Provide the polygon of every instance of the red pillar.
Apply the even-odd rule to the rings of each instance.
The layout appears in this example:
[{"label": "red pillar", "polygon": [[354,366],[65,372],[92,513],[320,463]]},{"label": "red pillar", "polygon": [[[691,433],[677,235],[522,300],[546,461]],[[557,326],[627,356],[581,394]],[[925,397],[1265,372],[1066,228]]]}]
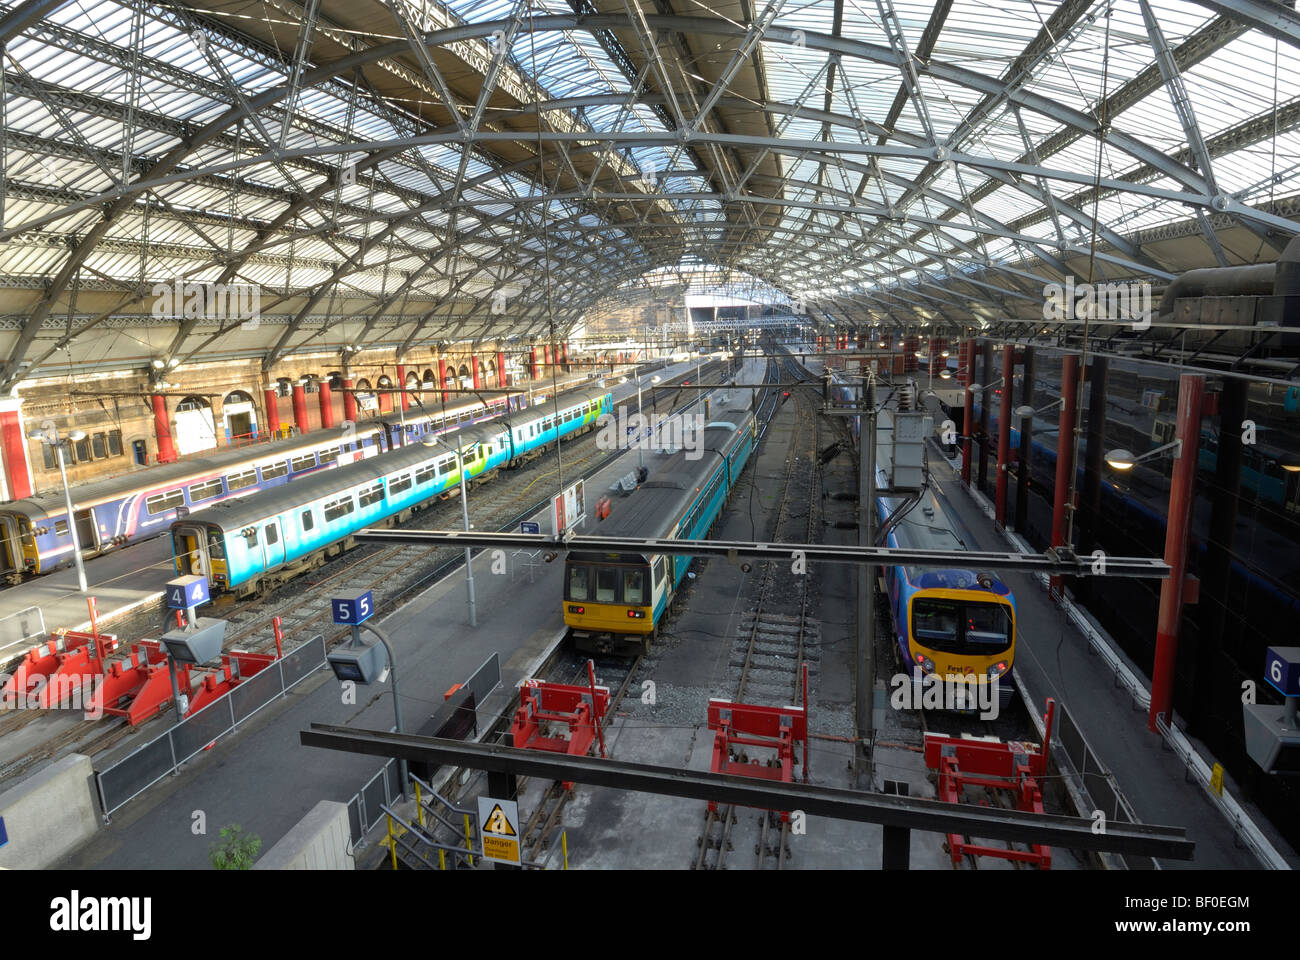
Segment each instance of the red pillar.
[{"label": "red pillar", "polygon": [[968,340],[961,344],[959,378],[963,386],[964,404],[964,413],[962,431],[962,482],[969,486],[971,479],[972,436],[974,427],[973,394],[968,388],[971,384],[971,374],[975,345],[974,340]]},{"label": "red pillar", "polygon": [[1204,377],[1184,374],[1180,379],[1176,434],[1182,445],[1173,467],[1164,559],[1171,571],[1169,577],[1162,581],[1160,598],[1149,715],[1149,729],[1155,732],[1157,715],[1164,714],[1167,725],[1172,723],[1174,675],[1185,587],[1188,534],[1191,525],[1201,420],[1204,401]]},{"label": "red pillar", "polygon": [[407,373],[405,365],[399,364],[397,367],[397,379],[399,388],[403,391],[399,396],[400,400],[400,408],[404,411],[408,409],[409,399],[408,395],[405,391],[407,382]]},{"label": "red pillar", "polygon": [[[1074,472],[1074,430],[1079,370],[1079,356],[1074,354],[1067,354],[1063,359],[1061,385],[1064,407],[1061,411],[1058,423],[1058,439],[1057,462],[1054,489],[1054,507],[1051,545],[1056,546],[1065,546],[1065,524],[1068,494]],[[1063,596],[1063,585],[1061,576],[1052,576],[1050,580],[1050,592],[1058,597]]]},{"label": "red pillar", "polygon": [[534,380],[538,379],[538,372],[537,351],[535,347],[529,349],[530,378]]},{"label": "red pillar", "polygon": [[344,394],[344,420],[355,424],[357,421],[357,403],[355,395],[350,391],[354,385],[354,381],[349,378],[343,380]]},{"label": "red pillar", "polygon": [[439,388],[441,392],[441,399],[444,404],[448,401],[447,380],[447,367],[445,358],[440,357],[438,361],[438,366]]},{"label": "red pillar", "polygon": [[1013,392],[1012,387],[1014,368],[1015,352],[1012,344],[1003,344],[1002,383],[1002,392],[999,413],[996,486],[995,491],[995,522],[1000,527],[1006,527],[1006,514],[1008,478],[1007,470],[1010,457],[1010,426]]},{"label": "red pillar", "polygon": [[305,386],[301,384],[293,384],[292,389],[292,400],[295,423],[300,434],[306,434],[309,430],[309,420],[307,412]]},{"label": "red pillar", "polygon": [[267,421],[267,430],[273,435],[278,435],[280,431],[280,421],[278,407],[278,394],[275,388],[266,388],[264,393]]},{"label": "red pillar", "polygon": [[562,346],[562,360],[561,362],[565,371],[568,372],[569,368],[568,348],[568,344],[565,342]]},{"label": "red pillar", "polygon": [[497,387],[508,387],[508,377],[506,371],[506,358],[504,352],[498,351],[496,355],[497,377]]},{"label": "red pillar", "polygon": [[477,390],[482,388],[479,359],[477,355],[471,355],[470,360],[471,371],[473,387]]},{"label": "red pillar", "polygon": [[334,427],[335,423],[331,389],[328,381],[322,380],[319,384],[319,405],[322,429],[328,429]]},{"label": "red pillar", "polygon": [[2,448],[5,479],[5,499],[23,499],[31,496],[34,491],[28,455],[27,441],[20,409],[21,399],[0,401],[0,441]]},{"label": "red pillar", "polygon": [[[392,394],[379,392],[381,393],[377,393],[378,401],[378,408],[380,413],[384,413],[391,412],[393,408]],[[377,387],[377,390],[382,388]]]},{"label": "red pillar", "polygon": [[165,463],[174,462],[177,458],[177,453],[171,433],[169,418],[165,397],[158,395],[153,395],[152,400],[158,449],[158,463]]}]

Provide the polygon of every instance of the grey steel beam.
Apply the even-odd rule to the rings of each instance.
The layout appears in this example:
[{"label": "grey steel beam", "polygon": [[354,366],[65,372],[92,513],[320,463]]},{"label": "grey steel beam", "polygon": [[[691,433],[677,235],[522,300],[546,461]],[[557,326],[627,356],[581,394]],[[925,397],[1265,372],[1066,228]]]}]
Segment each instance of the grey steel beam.
[{"label": "grey steel beam", "polygon": [[[1091,557],[1079,557],[1062,550],[1040,554],[989,551],[925,550],[848,545],[769,543],[573,535],[562,537],[540,534],[407,530],[387,530],[367,528],[354,535],[359,542],[391,543],[482,548],[514,548],[605,553],[617,552],[707,556],[856,564],[913,565],[930,568],[1001,569],[1081,576],[1105,576],[1159,579],[1168,576],[1169,568],[1160,558],[1106,556],[1102,563]],[[771,384],[741,385],[771,389]]]},{"label": "grey steel beam", "polygon": [[788,783],[587,756],[570,756],[514,747],[383,732],[315,722],[299,734],[301,745],[380,757],[387,757],[612,788],[767,809],[803,811],[807,815],[937,833],[958,833],[977,837],[1092,851],[1133,854],[1180,860],[1192,860],[1195,847],[1181,827],[1109,822],[1104,832],[1097,832],[1091,819],[1021,812],[1012,809],[872,793],[800,783]]}]

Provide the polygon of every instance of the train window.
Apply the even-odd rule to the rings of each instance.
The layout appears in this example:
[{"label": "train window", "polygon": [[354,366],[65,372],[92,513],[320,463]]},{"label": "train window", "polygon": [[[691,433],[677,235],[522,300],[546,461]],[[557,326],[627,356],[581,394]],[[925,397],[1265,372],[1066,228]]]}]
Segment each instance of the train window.
[{"label": "train window", "polygon": [[654,562],[654,581],[662,584],[666,581],[667,573],[667,567],[663,557],[658,557]]},{"label": "train window", "polygon": [[210,529],[208,535],[208,550],[209,558],[215,560],[226,560],[225,543],[220,530]]},{"label": "train window", "polygon": [[356,508],[355,502],[350,495],[334,501],[326,502],[323,509],[325,521],[332,522],[353,513]]},{"label": "train window", "polygon": [[374,486],[363,490],[358,493],[358,502],[361,507],[365,507],[383,501],[384,493],[382,484],[377,484]]},{"label": "train window", "polygon": [[284,462],[263,465],[260,469],[261,478],[264,482],[284,476],[288,471],[288,465]]},{"label": "train window", "polygon": [[316,466],[316,458],[314,454],[308,454],[306,455],[293,458],[290,462],[291,468],[295,473]]},{"label": "train window", "polygon": [[97,433],[92,435],[92,442],[93,454],[96,459],[107,458],[107,436],[103,433]]},{"label": "train window", "polygon": [[145,502],[147,512],[151,515],[161,514],[180,506],[185,502],[181,489],[176,489],[147,497]]},{"label": "train window", "polygon": [[433,480],[437,474],[436,465],[430,465],[416,470],[414,476],[414,481],[417,485],[427,483]]},{"label": "train window", "polygon": [[439,475],[445,475],[449,474],[455,469],[456,463],[455,458],[451,458],[438,463],[438,471]]},{"label": "train window", "polygon": [[957,604],[940,603],[933,601],[918,601],[913,608],[913,636],[919,640],[944,640],[955,641],[957,637]]},{"label": "train window", "polygon": [[257,547],[258,543],[258,535],[256,527],[248,528],[243,534],[246,543],[246,547],[251,550]]},{"label": "train window", "polygon": [[615,603],[617,586],[616,570],[610,569],[597,569],[596,574],[596,602]]},{"label": "train window", "polygon": [[320,464],[323,465],[336,462],[339,455],[339,448],[332,447],[318,451],[318,459]]},{"label": "train window", "polygon": [[268,546],[277,544],[279,540],[278,530],[274,524],[269,524],[264,527],[265,542]]},{"label": "train window", "polygon": [[644,572],[638,569],[624,571],[623,588],[623,594],[624,602],[630,605],[640,605],[644,603]]},{"label": "train window", "polygon": [[969,643],[989,644],[1001,647],[1007,643],[1009,623],[1005,607],[999,605],[967,604],[966,611],[965,637]]},{"label": "train window", "polygon": [[66,535],[68,532],[68,524],[66,519],[55,520],[54,528],[56,535]]},{"label": "train window", "polygon": [[301,527],[303,531],[311,531],[314,527],[314,516],[310,510],[302,511],[301,518]]},{"label": "train window", "polygon": [[191,485],[188,488],[190,502],[195,503],[214,498],[221,495],[223,491],[223,486],[221,478],[214,479]]},{"label": "train window", "polygon": [[405,492],[411,488],[412,484],[412,478],[410,474],[406,474],[389,482],[389,492],[390,496]]},{"label": "train window", "polygon": [[568,599],[577,600],[586,600],[590,599],[588,582],[589,578],[589,568],[578,566],[571,566],[569,570],[569,588]]},{"label": "train window", "polygon": [[255,470],[248,470],[235,474],[229,475],[225,478],[227,489],[233,491],[257,484],[257,475]]}]

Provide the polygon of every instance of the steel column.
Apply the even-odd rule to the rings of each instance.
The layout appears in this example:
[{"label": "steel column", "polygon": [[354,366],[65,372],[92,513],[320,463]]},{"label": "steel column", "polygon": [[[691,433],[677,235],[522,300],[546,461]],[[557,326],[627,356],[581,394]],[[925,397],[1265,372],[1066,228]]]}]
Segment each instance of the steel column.
[{"label": "steel column", "polygon": [[344,394],[343,400],[344,410],[344,422],[357,423],[357,413],[358,411],[356,397],[351,391],[354,386],[354,381],[349,378],[343,380]]},{"label": "steel column", "polygon": [[989,439],[990,425],[991,389],[993,365],[993,341],[985,338],[982,342],[982,356],[977,384],[983,387],[980,396],[980,446],[978,484],[982,492],[987,489],[987,469],[989,457]]},{"label": "steel column", "polygon": [[169,417],[165,396],[154,394],[152,398],[153,411],[158,450],[157,457],[159,463],[167,463],[174,462],[177,458],[177,452],[171,433]]},{"label": "steel column", "polygon": [[[1029,491],[1032,450],[1032,417],[1026,417],[1021,420],[1017,475],[1017,497],[1015,511],[1014,529],[1023,535],[1028,526]],[[1021,403],[1034,408],[1035,359],[1033,346],[1025,346],[1023,354]]]},{"label": "steel column", "polygon": [[[1054,502],[1051,546],[1065,546],[1067,498],[1074,472],[1074,434],[1079,366],[1079,355],[1068,354],[1063,357],[1061,381],[1061,387],[1064,406],[1059,415],[1057,463],[1053,494]],[[1063,595],[1062,578],[1054,575],[1050,580],[1050,590],[1053,595],[1059,597]]]},{"label": "steel column", "polygon": [[324,430],[335,426],[335,420],[332,397],[332,391],[328,380],[321,380],[318,385],[319,391],[318,395],[321,425]]},{"label": "steel column", "polygon": [[964,415],[962,427],[962,462],[961,473],[963,483],[969,487],[971,480],[972,436],[974,427],[973,394],[968,388],[973,382],[975,341],[967,340],[961,344],[961,368],[959,372],[960,380],[963,385],[964,403]]},{"label": "steel column", "polygon": [[1014,345],[1006,342],[1003,346],[1002,379],[1003,383],[999,419],[995,505],[995,522],[999,527],[1006,528],[1006,513],[1008,473],[1010,458],[1010,422],[1012,413],[1013,383],[1015,356]]},{"label": "steel column", "polygon": [[307,434],[310,428],[306,402],[305,385],[295,383],[292,387],[292,402],[295,424],[300,434]]},{"label": "steel column", "polygon": [[[1089,392],[1089,406],[1082,495],[1080,499],[1079,552],[1089,556],[1098,546],[1098,527],[1101,516],[1101,491],[1103,464],[1106,442],[1106,399],[1108,391],[1108,357],[1094,355],[1090,360],[1086,376]],[[1090,598],[1092,587],[1089,583],[1077,583],[1084,598]]]},{"label": "steel column", "polygon": [[264,401],[266,410],[267,430],[273,435],[279,435],[281,424],[278,407],[278,388],[265,388],[264,393]]},{"label": "steel column", "polygon": [[1182,443],[1174,460],[1166,533],[1165,561],[1171,572],[1161,587],[1155,656],[1153,665],[1149,725],[1150,731],[1157,731],[1157,716],[1163,714],[1167,724],[1173,725],[1172,706],[1175,666],[1183,601],[1187,548],[1194,501],[1194,491],[1205,383],[1204,377],[1184,374],[1180,379],[1176,439]]}]

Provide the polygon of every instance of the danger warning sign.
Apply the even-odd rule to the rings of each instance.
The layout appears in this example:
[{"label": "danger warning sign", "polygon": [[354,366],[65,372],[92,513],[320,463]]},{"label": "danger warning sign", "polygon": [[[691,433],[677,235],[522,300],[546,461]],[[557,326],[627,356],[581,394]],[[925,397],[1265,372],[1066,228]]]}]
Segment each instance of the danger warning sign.
[{"label": "danger warning sign", "polygon": [[483,859],[491,861],[519,865],[521,860],[518,827],[519,822],[517,802],[509,800],[500,800],[488,797],[478,797],[478,813],[483,845]]}]

